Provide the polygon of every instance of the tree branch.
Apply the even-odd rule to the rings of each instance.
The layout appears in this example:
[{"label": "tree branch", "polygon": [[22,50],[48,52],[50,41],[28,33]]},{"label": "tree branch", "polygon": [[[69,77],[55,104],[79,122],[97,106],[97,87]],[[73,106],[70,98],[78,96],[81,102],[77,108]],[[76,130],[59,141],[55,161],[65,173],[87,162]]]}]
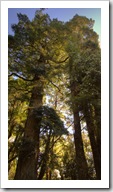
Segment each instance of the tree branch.
[{"label": "tree branch", "polygon": [[52,59],[48,59],[50,60],[54,62],[54,63],[58,63],[58,64],[66,62],[69,58],[69,56],[64,59],[65,60],[60,61],[56,61]]},{"label": "tree branch", "polygon": [[57,88],[59,92],[63,95],[63,94],[57,85],[53,83],[50,79],[47,79],[53,86]]},{"label": "tree branch", "polygon": [[70,57],[66,57],[65,59],[61,61],[57,61],[57,63],[62,63],[66,62],[69,58]]},{"label": "tree branch", "polygon": [[70,122],[72,123],[65,129],[69,129],[74,123],[74,121]]},{"label": "tree branch", "polygon": [[8,75],[8,77],[15,76],[22,79],[22,80],[27,81],[31,81],[29,82],[34,81],[34,78],[32,79],[27,79],[15,73],[10,73],[12,74]]}]

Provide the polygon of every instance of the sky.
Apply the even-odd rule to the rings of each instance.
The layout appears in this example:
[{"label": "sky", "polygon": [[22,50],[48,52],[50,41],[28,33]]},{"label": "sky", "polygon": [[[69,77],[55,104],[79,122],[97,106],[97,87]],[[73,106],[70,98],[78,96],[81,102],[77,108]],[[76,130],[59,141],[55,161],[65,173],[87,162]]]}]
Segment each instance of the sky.
[{"label": "sky", "polygon": [[[56,18],[59,20],[64,21],[64,22],[68,21],[73,18],[73,16],[77,14],[81,16],[85,16],[90,19],[91,17],[94,21],[95,19],[94,30],[99,35],[99,39],[101,42],[101,9],[99,8],[49,8],[44,11],[44,12],[48,13],[51,19]],[[12,30],[11,29],[11,25],[14,24],[18,23],[17,13],[19,13],[26,14],[29,18],[31,21],[34,18],[35,12],[38,9],[36,8],[9,8],[8,11],[8,34],[13,34]]]}]

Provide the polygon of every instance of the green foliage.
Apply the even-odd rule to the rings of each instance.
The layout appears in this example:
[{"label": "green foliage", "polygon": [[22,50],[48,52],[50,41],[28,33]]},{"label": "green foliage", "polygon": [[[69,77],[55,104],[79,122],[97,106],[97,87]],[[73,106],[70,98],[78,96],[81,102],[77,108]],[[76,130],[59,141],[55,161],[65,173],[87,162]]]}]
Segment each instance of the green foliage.
[{"label": "green foliage", "polygon": [[[73,109],[78,107],[80,117],[84,119],[81,124],[85,122],[85,114],[84,110],[86,106],[90,106],[88,109],[92,108],[92,120],[95,127],[95,138],[99,137],[101,131],[100,131],[101,87],[101,51],[98,44],[98,36],[93,29],[94,21],[85,17],[76,15],[68,22],[62,22],[57,19],[51,20],[48,14],[44,14],[43,9],[36,11],[34,19],[31,22],[27,16],[20,13],[18,15],[18,24],[11,25],[15,36],[8,35],[8,47],[9,81],[8,92],[9,96],[8,100],[9,114],[9,128],[8,132],[9,136],[9,141],[8,145],[9,149],[9,179],[13,179],[21,146],[24,138],[25,124],[28,117],[28,111],[31,110],[33,118],[37,121],[37,128],[40,133],[39,140],[40,145],[38,163],[38,171],[42,169],[42,175],[45,180],[46,178],[47,167],[52,171],[57,168],[61,173],[63,179],[77,179],[76,148],[73,137],[71,135],[67,130],[69,128],[73,129]],[[95,170],[93,165],[93,160],[91,148],[88,136],[82,134],[82,139],[84,142],[84,149],[89,168],[89,172],[92,179],[95,179]],[[43,95],[44,99],[42,106],[30,109],[29,105],[30,105],[33,89],[39,86],[41,88],[36,92],[39,99],[39,95]]]},{"label": "green foliage", "polygon": [[68,132],[64,127],[63,121],[62,121],[58,115],[55,110],[47,106],[43,106],[41,107],[37,108],[39,109],[34,109],[33,111],[33,115],[34,115],[36,119],[41,119],[40,129],[44,132],[42,133],[49,131],[47,130],[52,130],[53,133],[52,134],[56,136],[58,135],[67,134]]}]

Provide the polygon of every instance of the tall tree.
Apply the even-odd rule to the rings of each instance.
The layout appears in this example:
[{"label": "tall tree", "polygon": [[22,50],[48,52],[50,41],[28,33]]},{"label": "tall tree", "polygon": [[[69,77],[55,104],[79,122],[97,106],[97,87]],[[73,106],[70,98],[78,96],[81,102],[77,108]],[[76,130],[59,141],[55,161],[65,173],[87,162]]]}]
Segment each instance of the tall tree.
[{"label": "tall tree", "polygon": [[[91,94],[88,93],[88,85],[92,85],[92,80],[90,79],[86,85],[85,82],[86,84],[85,79],[90,72],[91,66],[94,71],[96,67],[97,64],[100,68],[99,63],[94,62],[94,59],[89,59],[91,54],[92,56],[93,54],[93,58],[98,56],[96,55],[95,54],[95,49],[99,51],[98,46],[98,36],[93,30],[94,21],[85,17],[81,17],[77,15],[71,20],[71,21],[67,23],[67,27],[68,25],[72,31],[70,35],[70,40],[67,49],[70,57],[69,62],[68,71],[70,80],[71,100],[72,107],[74,118],[75,139],[76,154],[78,173],[78,179],[87,179],[89,178],[88,173],[88,168],[85,156],[83,147],[83,143],[81,134],[80,113],[83,109],[83,105],[82,103],[86,102],[86,97],[88,101],[89,96],[90,97],[92,98]],[[94,139],[94,136],[95,137],[92,130],[93,129],[91,125],[90,124],[90,128],[88,124],[88,128],[90,139],[90,141],[92,137],[90,133],[92,133]],[[94,149],[93,147],[94,145],[96,149],[97,147],[95,142],[94,141],[96,140],[91,141],[92,144],[93,142],[92,150]],[[86,92],[89,94],[84,94],[83,84],[85,87],[86,86]],[[94,159],[96,159],[96,156],[94,156]],[[99,168],[100,164],[98,164]],[[90,68],[87,67],[90,66]],[[87,110],[89,110],[88,107]],[[95,150],[98,151],[98,149]],[[84,172],[82,171],[85,170]]]},{"label": "tall tree", "polygon": [[26,15],[18,14],[19,22],[17,25],[13,25],[12,27],[15,33],[14,37],[9,37],[9,44],[11,40],[12,42],[13,40],[13,47],[9,47],[9,51],[10,51],[9,57],[13,55],[13,60],[9,69],[11,72],[10,76],[12,75],[22,79],[25,81],[30,81],[32,86],[31,93],[31,100],[30,98],[28,113],[26,122],[25,127],[23,143],[20,151],[15,178],[17,180],[23,179],[32,180],[37,179],[37,164],[39,148],[39,135],[40,131],[39,128],[40,120],[36,121],[38,120],[34,117],[34,110],[39,107],[42,106],[43,100],[42,102],[43,96],[43,83],[44,85],[43,77],[45,72],[45,68],[46,60],[42,42],[45,41],[45,26],[46,28],[49,22],[49,17],[44,15],[39,11],[35,16],[34,21],[30,22]]},{"label": "tall tree", "polygon": [[[29,82],[29,86],[31,90],[31,97],[29,103],[27,119],[25,124],[24,135],[23,143],[20,151],[15,178],[16,179],[25,179],[32,180],[37,179],[37,162],[39,150],[39,137],[40,131],[39,127],[40,123],[40,119],[37,120],[34,115],[34,110],[42,106],[43,102],[44,89],[45,79],[49,80],[49,75],[50,68],[52,72],[52,64],[54,68],[55,63],[63,63],[65,59],[61,60],[61,56],[59,57],[60,52],[58,51],[61,46],[61,42],[59,41],[57,39],[58,33],[57,32],[62,25],[62,21],[61,23],[56,20],[52,22],[47,14],[43,14],[42,9],[36,12],[33,21],[30,21],[26,15],[18,14],[19,21],[17,25],[13,25],[12,28],[14,32],[14,36],[9,36],[9,77],[13,76],[13,78],[19,78],[24,81]],[[57,44],[57,46],[55,42],[57,40]],[[55,24],[57,26],[55,29]],[[30,169],[27,168],[30,167]],[[50,24],[51,21],[51,26]]]},{"label": "tall tree", "polygon": [[[90,54],[89,61],[88,60],[89,66],[88,72],[86,69],[86,74],[84,77],[84,83],[82,91],[84,92],[84,96],[87,94],[87,99],[84,99],[84,104],[83,106],[84,110],[84,114],[86,121],[90,139],[92,149],[94,160],[95,168],[97,176],[97,179],[101,179],[101,123],[100,125],[101,119],[101,102],[100,104],[101,96],[101,87],[100,62],[100,51],[99,47],[95,44],[91,44],[91,42],[88,47],[89,51],[87,51],[87,55]],[[86,92],[87,89],[87,93]]]}]

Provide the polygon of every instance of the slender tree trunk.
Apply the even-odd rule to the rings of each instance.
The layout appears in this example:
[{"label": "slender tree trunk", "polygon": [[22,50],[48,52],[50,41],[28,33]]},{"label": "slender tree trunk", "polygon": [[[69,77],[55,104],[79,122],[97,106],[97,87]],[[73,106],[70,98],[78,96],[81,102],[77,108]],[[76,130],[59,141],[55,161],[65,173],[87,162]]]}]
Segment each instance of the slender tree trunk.
[{"label": "slender tree trunk", "polygon": [[36,109],[41,106],[42,106],[43,90],[43,84],[40,79],[39,77],[35,78],[36,85],[33,89],[28,112],[28,115],[25,126],[25,131],[22,145],[20,150],[17,167],[15,177],[14,179],[17,180],[36,180],[37,178],[37,167],[39,148],[39,139],[40,131],[39,127],[40,123],[40,119],[39,121],[35,118],[34,111]]},{"label": "slender tree trunk", "polygon": [[51,180],[51,170],[48,166],[46,169],[46,180]]},{"label": "slender tree trunk", "polygon": [[100,156],[99,152],[100,153],[98,149],[98,145],[97,144],[95,135],[94,128],[93,120],[91,115],[91,111],[88,107],[87,105],[87,108],[85,110],[85,117],[87,125],[87,127],[89,135],[91,146],[94,160],[94,164],[96,172],[96,176],[99,181],[101,178],[101,161]]},{"label": "slender tree trunk", "polygon": [[76,110],[74,112],[74,126],[75,132],[74,136],[75,142],[76,156],[77,172],[77,176],[78,178],[76,179],[81,180],[87,180],[89,179],[88,172],[88,168],[86,160],[84,151],[83,146],[83,144],[81,132],[81,128],[80,121],[79,112],[80,111]]},{"label": "slender tree trunk", "polygon": [[46,180],[49,180],[49,168],[47,166],[46,171]]},{"label": "slender tree trunk", "polygon": [[47,167],[47,165],[49,157],[49,151],[50,143],[51,133],[51,129],[48,136],[48,137],[46,146],[43,159],[42,160],[42,164],[40,172],[38,179],[38,180],[42,180],[46,171]]}]

